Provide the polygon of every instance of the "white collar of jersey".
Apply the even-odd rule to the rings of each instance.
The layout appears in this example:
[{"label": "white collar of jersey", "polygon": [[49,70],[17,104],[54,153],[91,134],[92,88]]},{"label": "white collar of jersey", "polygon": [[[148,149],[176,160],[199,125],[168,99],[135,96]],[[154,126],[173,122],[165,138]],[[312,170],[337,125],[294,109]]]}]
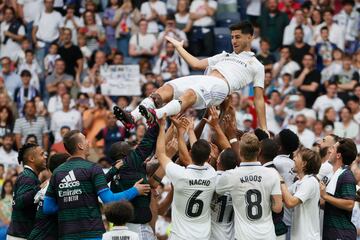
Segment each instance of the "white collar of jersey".
[{"label": "white collar of jersey", "polygon": [[273,164],[273,161],[270,161],[264,164],[262,165],[265,167],[266,167]]},{"label": "white collar of jersey", "polygon": [[208,169],[206,162],[203,166],[199,166],[197,165],[191,164],[187,166],[188,169],[201,170],[207,170],[207,167]]},{"label": "white collar of jersey", "polygon": [[251,51],[244,51],[240,52],[239,54],[237,54],[234,52],[232,53],[238,55],[242,55],[243,54],[248,55],[252,57],[255,56],[255,53]]},{"label": "white collar of jersey", "polygon": [[33,172],[35,172],[30,166],[26,165],[25,164],[24,168],[28,168],[29,169]]},{"label": "white collar of jersey", "polygon": [[128,230],[128,227],[126,226],[114,226],[112,229],[112,231],[121,230]]},{"label": "white collar of jersey", "polygon": [[257,162],[242,162],[240,163],[240,167],[243,166],[262,166],[260,162],[256,161]]},{"label": "white collar of jersey", "polygon": [[277,157],[283,157],[290,158],[290,155],[280,154],[282,155],[277,155]]}]

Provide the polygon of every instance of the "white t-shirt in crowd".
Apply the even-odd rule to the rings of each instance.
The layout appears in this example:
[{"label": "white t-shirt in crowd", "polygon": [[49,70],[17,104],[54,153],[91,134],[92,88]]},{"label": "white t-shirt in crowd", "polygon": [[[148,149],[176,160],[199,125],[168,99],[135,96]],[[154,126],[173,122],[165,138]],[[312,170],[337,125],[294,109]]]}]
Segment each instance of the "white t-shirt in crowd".
[{"label": "white t-shirt in crowd", "polygon": [[[214,194],[211,203],[211,235],[210,240],[227,239],[234,239],[234,212],[232,203],[232,199],[230,193],[226,193],[222,195]],[[217,171],[217,180],[223,173],[223,171]]]},{"label": "white t-shirt in crowd", "polygon": [[144,35],[141,34],[141,33],[137,33],[133,35],[132,35],[130,39],[130,44],[134,45],[139,48],[141,49],[145,49],[149,51],[151,51],[152,47],[157,43],[157,41],[154,35],[149,33]]},{"label": "white t-shirt in crowd", "polygon": [[333,107],[336,112],[338,113],[344,105],[344,102],[339,98],[338,97],[330,98],[326,95],[321,95],[323,96],[319,96],[315,101],[312,107],[314,110],[318,112],[318,116],[319,120],[323,120],[324,114],[326,109],[330,107]]},{"label": "white t-shirt in crowd", "polygon": [[[50,98],[48,104],[48,105],[47,109],[50,114],[52,114],[57,111],[61,111],[63,108],[63,106],[62,101],[60,96],[56,95],[51,97]],[[71,99],[70,105],[70,109],[71,108],[75,107],[75,103],[74,99]]]},{"label": "white t-shirt in crowd", "polygon": [[272,217],[271,200],[271,196],[277,195],[281,195],[279,174],[273,169],[261,166],[260,162],[242,162],[238,168],[224,172],[217,182],[216,187],[216,192],[219,194],[225,194],[226,192],[230,192],[232,198],[235,215],[235,238],[245,240],[270,239],[275,239],[275,231]]},{"label": "white t-shirt in crowd", "polygon": [[238,91],[251,83],[256,87],[264,88],[264,78],[265,74],[264,70],[264,66],[258,61],[253,52],[248,52],[244,51],[238,54],[234,53],[236,52],[230,53],[224,52],[221,53],[207,59],[210,70],[216,70],[220,72],[224,77],[227,81],[230,87],[230,92]]},{"label": "white t-shirt in crowd", "polygon": [[[142,16],[143,16],[147,19],[148,18],[152,15],[152,11],[150,10],[154,9],[158,14],[159,15],[166,15],[167,13],[167,11],[165,3],[162,1],[158,0],[154,2],[150,1],[143,2],[141,5],[140,11]],[[153,20],[148,22],[148,33],[158,33],[159,29],[158,24],[156,21]]]},{"label": "white t-shirt in crowd", "polygon": [[67,126],[72,130],[77,129],[81,129],[82,123],[82,118],[80,112],[74,109],[72,109],[67,112],[62,111],[58,111],[53,114],[51,120],[51,130],[52,130],[55,137],[55,142],[58,142],[62,140],[62,138],[60,134],[60,131],[63,126]]},{"label": "white t-shirt in crowd", "polygon": [[[291,186],[294,182],[296,175],[293,170],[295,165],[293,160],[292,159],[291,160],[289,155],[278,155],[273,159],[273,163],[279,173],[283,178],[289,190]],[[289,209],[284,206],[284,215],[283,219],[284,223],[288,226],[291,226],[292,218],[292,209]]]},{"label": "white t-shirt in crowd", "polygon": [[8,168],[11,168],[19,166],[18,159],[18,152],[12,150],[9,152],[7,152],[5,151],[3,146],[1,146],[0,149],[0,164],[3,164],[5,168],[5,172]]},{"label": "white t-shirt in crowd", "polygon": [[60,13],[56,11],[52,11],[51,13],[47,13],[44,11],[39,14],[34,23],[34,27],[35,26],[39,27],[36,33],[36,37],[42,41],[51,42],[59,38],[60,28],[64,27],[63,26],[63,21],[62,17]]},{"label": "white t-shirt in crowd", "polygon": [[306,175],[300,180],[296,181],[292,187],[292,192],[297,199],[301,200],[301,204],[297,205],[294,209],[293,216],[293,220],[291,228],[291,239],[302,240],[320,240],[319,204],[320,196],[320,188],[318,180],[314,176]]},{"label": "white t-shirt in crowd", "polygon": [[[282,66],[282,67],[279,73],[279,83],[282,83],[282,79],[281,76],[286,73],[290,74],[290,75],[294,76],[295,72],[296,72],[301,69],[299,65],[299,64],[294,61],[289,61],[289,62]],[[280,63],[278,62],[276,62],[273,67],[274,68],[278,68]]]},{"label": "white t-shirt in crowd", "polygon": [[251,0],[253,1],[249,1],[246,9],[246,13],[247,15],[256,16],[260,16],[261,10],[261,6],[262,0]]},{"label": "white t-shirt in crowd", "polygon": [[358,125],[355,121],[351,120],[350,124],[345,128],[344,124],[341,122],[335,122],[334,127],[334,134],[340,137],[349,138],[354,139],[354,140],[358,137],[360,133],[359,124]]},{"label": "white t-shirt in crowd", "polygon": [[[18,52],[22,51],[21,50],[21,46],[19,42],[15,41],[11,38],[7,38],[6,44],[4,44],[5,37],[4,32],[9,30],[10,24],[5,21],[3,21],[0,25],[0,38],[1,44],[0,49],[1,47],[0,56],[1,58],[6,56],[10,58],[12,61],[16,61],[18,56]],[[24,26],[21,25],[19,29],[18,30],[17,35],[25,36],[25,30]]]},{"label": "white t-shirt in crowd", "polygon": [[[337,24],[335,23],[333,23],[330,28],[329,31],[329,38],[330,42],[334,43],[335,45],[343,51],[344,51],[345,45],[345,32],[343,28]],[[327,25],[325,24],[327,23],[323,22],[315,27],[313,36],[314,38],[314,42],[311,44],[316,45],[320,40],[321,42],[321,34],[320,36],[321,28]]]},{"label": "white t-shirt in crowd", "polygon": [[286,106],[284,110],[286,114],[286,119],[284,120],[284,124],[287,124],[290,119],[295,119],[298,115],[303,114],[309,121],[309,119],[316,120],[316,113],[313,109],[305,108],[304,108],[300,110],[292,109],[287,107]]},{"label": "white t-shirt in crowd", "polygon": [[[72,33],[72,40],[73,44],[77,45],[77,29],[74,24],[73,21],[69,20],[68,21],[66,17],[63,17],[63,22],[64,28],[68,28],[71,29]],[[78,28],[81,27],[83,27],[83,22],[79,17],[75,16],[74,15],[73,19],[76,24]]]},{"label": "white t-shirt in crowd", "polygon": [[[205,1],[203,0],[193,0],[190,6],[190,13],[195,13],[202,14],[206,13],[205,5]],[[205,16],[193,22],[193,26],[198,27],[208,27],[216,25],[213,18],[209,16]],[[213,0],[209,0],[208,3],[209,7],[216,10],[217,8],[217,2]],[[202,32],[205,33],[207,32]]]},{"label": "white t-shirt in crowd", "polygon": [[113,229],[103,234],[102,239],[105,240],[112,240],[116,239],[123,240],[121,239],[128,240],[137,240],[139,239],[139,235],[136,233],[129,230],[128,229],[126,226],[114,226]]},{"label": "white t-shirt in crowd", "polygon": [[17,0],[17,2],[18,4],[23,6],[24,18],[25,22],[28,23],[35,21],[36,18],[38,17],[39,13],[43,11],[44,5],[44,1],[42,0]]},{"label": "white t-shirt in crowd", "polygon": [[293,125],[289,125],[288,128],[296,134],[299,138],[300,143],[305,147],[310,149],[312,148],[316,138],[314,132],[306,128],[305,128],[303,132],[301,133],[298,132],[297,126]]},{"label": "white t-shirt in crowd", "polygon": [[167,176],[174,186],[174,195],[172,205],[172,228],[169,240],[181,240],[186,239],[207,240],[210,238],[211,230],[211,211],[210,206],[212,197],[215,191],[216,179],[216,171],[206,162],[204,166],[190,165],[185,168],[172,162],[167,165],[165,171]]}]

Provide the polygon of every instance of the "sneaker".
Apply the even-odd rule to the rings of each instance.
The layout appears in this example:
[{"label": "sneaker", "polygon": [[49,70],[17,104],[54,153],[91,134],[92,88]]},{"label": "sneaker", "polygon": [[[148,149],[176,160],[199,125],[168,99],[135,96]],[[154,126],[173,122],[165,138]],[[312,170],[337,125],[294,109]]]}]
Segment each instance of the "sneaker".
[{"label": "sneaker", "polygon": [[142,105],[139,106],[139,111],[143,117],[147,120],[147,123],[150,128],[156,125],[157,124],[157,120],[156,113],[154,109],[148,109]]},{"label": "sneaker", "polygon": [[127,129],[131,129],[135,128],[135,123],[133,118],[130,113],[126,111],[121,109],[120,107],[116,106],[113,107],[113,112],[116,118],[123,123],[123,124]]}]

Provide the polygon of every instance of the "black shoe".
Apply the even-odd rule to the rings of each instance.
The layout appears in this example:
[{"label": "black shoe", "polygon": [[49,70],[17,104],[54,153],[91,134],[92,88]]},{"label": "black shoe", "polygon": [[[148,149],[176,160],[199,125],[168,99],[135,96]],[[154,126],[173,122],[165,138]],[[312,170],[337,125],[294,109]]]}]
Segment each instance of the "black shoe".
[{"label": "black shoe", "polygon": [[133,118],[130,113],[126,111],[121,109],[120,107],[116,106],[113,107],[113,112],[116,118],[123,123],[124,126],[128,129],[133,129],[135,127],[135,123]]},{"label": "black shoe", "polygon": [[152,127],[157,124],[157,119],[156,114],[154,109],[147,109],[145,106],[141,105],[139,107],[139,111],[143,117],[147,120],[147,123],[149,127]]}]

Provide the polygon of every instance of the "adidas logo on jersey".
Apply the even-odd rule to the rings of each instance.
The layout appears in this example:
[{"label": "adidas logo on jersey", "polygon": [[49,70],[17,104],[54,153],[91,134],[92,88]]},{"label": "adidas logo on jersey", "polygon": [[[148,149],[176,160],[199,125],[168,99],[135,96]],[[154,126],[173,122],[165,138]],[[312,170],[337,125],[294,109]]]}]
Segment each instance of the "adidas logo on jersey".
[{"label": "adidas logo on jersey", "polygon": [[65,188],[75,187],[80,186],[80,182],[76,180],[76,178],[72,169],[61,181],[61,184],[60,182],[59,187],[60,189]]}]

